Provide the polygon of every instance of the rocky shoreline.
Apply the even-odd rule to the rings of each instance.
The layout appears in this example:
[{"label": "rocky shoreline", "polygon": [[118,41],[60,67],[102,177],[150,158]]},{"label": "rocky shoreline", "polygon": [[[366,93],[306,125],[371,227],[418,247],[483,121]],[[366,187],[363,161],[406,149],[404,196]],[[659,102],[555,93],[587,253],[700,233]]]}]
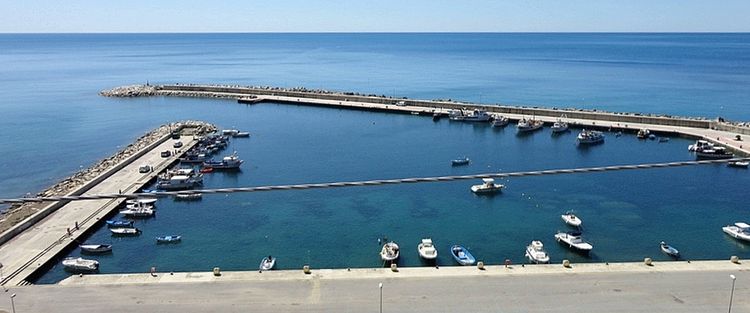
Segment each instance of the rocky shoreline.
[{"label": "rocky shoreline", "polygon": [[[84,185],[84,184],[117,165],[119,163],[167,135],[176,129],[191,128],[193,134],[205,134],[214,132],[218,129],[215,125],[201,121],[182,121],[163,125],[147,133],[140,137],[133,143],[127,146],[113,155],[98,162],[94,165],[86,169],[80,171],[52,186],[36,194],[39,197],[60,196],[65,195]],[[43,202],[41,203],[29,203],[13,205],[4,212],[0,221],[0,234],[16,224],[47,206],[50,202]],[[32,196],[28,193],[27,197]]]}]

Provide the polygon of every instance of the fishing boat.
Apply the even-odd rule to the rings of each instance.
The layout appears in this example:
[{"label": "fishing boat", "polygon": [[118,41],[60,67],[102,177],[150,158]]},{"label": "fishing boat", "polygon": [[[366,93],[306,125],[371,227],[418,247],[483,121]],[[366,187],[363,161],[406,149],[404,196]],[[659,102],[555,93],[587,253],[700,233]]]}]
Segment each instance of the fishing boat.
[{"label": "fishing boat", "polygon": [[260,271],[269,270],[273,269],[275,265],[276,259],[270,255],[268,256],[263,258],[260,263],[259,268]]},{"label": "fishing boat", "polygon": [[748,167],[750,164],[750,162],[746,161],[731,161],[733,162],[728,162],[727,165],[729,167],[744,168],[748,168]]},{"label": "fishing boat", "polygon": [[386,243],[385,243],[382,248],[380,254],[381,260],[386,261],[393,261],[399,258],[399,247],[395,242],[391,241]]},{"label": "fishing boat", "polygon": [[688,151],[693,152],[700,149],[713,149],[714,147],[713,143],[711,143],[705,140],[698,140],[693,144],[688,146]]},{"label": "fishing boat", "polygon": [[107,253],[112,251],[112,245],[110,244],[84,244],[79,246],[81,250],[82,253],[95,254]]},{"label": "fishing boat", "polygon": [[467,165],[470,163],[470,159],[467,157],[462,157],[464,158],[454,159],[451,162],[452,166],[456,166]]},{"label": "fishing boat", "polygon": [[181,241],[181,236],[179,235],[165,235],[167,236],[162,236],[156,237],[156,242],[159,243],[177,243]]},{"label": "fishing boat", "polygon": [[434,121],[439,121],[441,119],[442,115],[439,113],[435,112],[434,114],[433,112],[432,119]]},{"label": "fishing boat", "polygon": [[453,245],[451,248],[451,254],[456,262],[462,265],[466,266],[473,265],[476,261],[473,255],[464,247],[460,245]]},{"label": "fishing boat", "polygon": [[663,143],[671,141],[670,140],[670,138],[666,137],[660,137],[658,141],[659,143]]},{"label": "fishing boat", "polygon": [[135,199],[132,199],[126,200],[126,204],[141,205],[152,205],[159,199],[153,198],[139,198]]},{"label": "fishing boat", "polygon": [[603,133],[599,131],[596,131],[586,130],[585,129],[581,131],[577,137],[577,143],[580,144],[594,144],[603,143],[604,141],[604,137]]},{"label": "fishing boat", "polygon": [[126,217],[135,218],[143,218],[152,217],[155,213],[156,212],[152,209],[146,208],[127,208],[129,209],[121,210],[120,213],[122,214]]},{"label": "fishing boat", "polygon": [[722,230],[727,234],[733,237],[733,238],[745,241],[750,241],[750,227],[747,223],[741,222],[737,222],[733,225],[728,225],[723,227]]},{"label": "fishing boat", "polygon": [[157,189],[164,190],[179,190],[190,189],[194,187],[202,184],[202,176],[194,176],[176,175],[166,179],[160,179],[156,185]]},{"label": "fishing boat", "polygon": [[240,166],[244,161],[240,159],[237,155],[236,150],[232,155],[226,156],[220,161],[216,161],[210,160],[203,163],[203,167],[210,167],[215,170],[234,169],[239,169]]},{"label": "fishing boat", "polygon": [[110,232],[114,235],[118,236],[130,236],[139,235],[141,231],[137,228],[133,227],[118,227],[114,228],[110,228]]},{"label": "fishing boat", "polygon": [[65,258],[62,262],[63,267],[70,272],[77,273],[94,272],[98,271],[99,267],[99,261],[95,260],[86,259],[78,257],[68,257],[70,258]]},{"label": "fishing boat", "polygon": [[640,129],[637,134],[637,138],[640,139],[644,139],[648,138],[651,134],[650,130],[643,128],[645,129]]},{"label": "fishing boat", "polygon": [[729,159],[734,157],[733,153],[728,151],[725,147],[716,146],[712,148],[702,148],[695,150],[696,158],[699,159]]},{"label": "fishing boat", "polygon": [[431,238],[423,238],[417,247],[418,251],[420,257],[426,260],[434,260],[437,258],[438,254],[437,250],[434,246]]},{"label": "fishing boat", "polygon": [[573,231],[571,232],[559,232],[554,236],[556,241],[568,246],[570,248],[579,251],[588,253],[594,248],[590,243],[586,242],[582,239],[582,233],[579,231]]},{"label": "fishing boat", "polygon": [[567,224],[571,226],[577,227],[581,227],[582,221],[571,211],[569,211],[562,215],[561,216],[562,220]]},{"label": "fishing boat", "polygon": [[202,194],[200,193],[193,193],[189,194],[178,194],[175,196],[175,200],[180,201],[194,201],[201,200],[202,198]]},{"label": "fishing boat", "polygon": [[520,133],[525,132],[529,132],[541,129],[543,126],[543,122],[539,120],[531,119],[526,119],[524,118],[520,120],[519,121],[517,125],[517,131]]},{"label": "fishing boat", "polygon": [[665,243],[666,242],[662,241],[660,243],[660,247],[661,251],[670,256],[675,258],[679,258],[680,254],[678,250],[674,247]]},{"label": "fishing boat", "polygon": [[534,240],[527,246],[525,255],[529,260],[529,261],[537,264],[542,263],[549,263],[550,259],[549,256],[545,250],[542,242],[537,240]]},{"label": "fishing boat", "polygon": [[492,127],[504,127],[508,125],[509,123],[509,119],[503,116],[500,116],[498,115],[493,117],[491,124]]},{"label": "fishing boat", "polygon": [[108,227],[115,227],[119,228],[124,227],[132,227],[134,222],[133,221],[115,220],[108,220],[107,219],[106,224]]},{"label": "fishing boat", "polygon": [[505,186],[501,184],[496,184],[492,178],[484,178],[483,180],[483,184],[471,186],[471,191],[475,193],[481,194],[484,193],[491,193],[500,192]]},{"label": "fishing boat", "polygon": [[568,123],[563,121],[561,116],[561,118],[558,118],[556,122],[554,122],[551,128],[553,134],[566,132],[569,130]]}]

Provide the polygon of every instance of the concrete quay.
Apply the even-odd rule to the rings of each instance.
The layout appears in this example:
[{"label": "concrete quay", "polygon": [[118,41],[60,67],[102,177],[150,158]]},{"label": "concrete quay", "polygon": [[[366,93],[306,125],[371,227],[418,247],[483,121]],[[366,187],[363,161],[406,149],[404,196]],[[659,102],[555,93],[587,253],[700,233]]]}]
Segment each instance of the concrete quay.
[{"label": "concrete quay", "polygon": [[[0,285],[11,286],[28,284],[27,279],[33,276],[35,272],[64,252],[71,246],[79,244],[79,239],[98,226],[106,217],[115,211],[125,198],[91,200],[62,203],[59,207],[50,208],[50,212],[38,212],[45,214],[40,220],[30,225],[20,224],[13,227],[32,227],[28,229],[17,230],[12,228],[3,234],[9,237],[5,243],[0,246],[0,261],[3,265],[2,271],[4,275],[0,281]],[[81,188],[85,188],[84,194],[104,194],[133,193],[154,179],[161,172],[177,161],[179,154],[164,158],[160,156],[161,151],[174,150],[170,134],[166,135],[130,158],[124,160],[110,172],[104,173],[92,181]],[[185,151],[197,143],[194,136],[185,135],[178,139],[184,143],[181,151]],[[148,173],[140,173],[138,169],[143,164],[150,164],[154,169]],[[35,219],[34,215],[28,219]]]}]

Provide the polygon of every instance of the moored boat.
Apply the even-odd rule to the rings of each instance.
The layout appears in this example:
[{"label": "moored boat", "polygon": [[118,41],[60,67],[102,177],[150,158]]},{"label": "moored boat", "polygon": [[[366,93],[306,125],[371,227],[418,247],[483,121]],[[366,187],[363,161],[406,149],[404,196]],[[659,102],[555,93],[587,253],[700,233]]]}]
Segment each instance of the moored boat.
[{"label": "moored boat", "polygon": [[571,226],[577,227],[581,227],[582,221],[571,211],[569,211],[562,215],[561,216],[562,220],[567,224]]},{"label": "moored boat", "polygon": [[586,130],[585,129],[581,131],[577,137],[577,143],[580,144],[595,144],[604,142],[604,137],[603,133],[599,131],[596,131]]},{"label": "moored boat", "polygon": [[434,260],[437,258],[438,254],[437,250],[433,244],[431,238],[423,238],[417,247],[418,251],[420,257],[426,260]]},{"label": "moored boat", "polygon": [[449,119],[454,121],[475,122],[488,122],[493,117],[485,111],[481,110],[474,110],[470,113],[466,113],[462,110],[453,110],[449,112]]},{"label": "moored boat", "polygon": [[177,243],[181,241],[181,235],[165,235],[167,236],[162,236],[156,237],[156,242],[159,243]]},{"label": "moored boat", "polygon": [[77,273],[93,272],[98,271],[99,267],[99,261],[95,260],[86,259],[78,257],[70,257],[63,260],[62,264],[67,271]]},{"label": "moored boat", "polygon": [[729,167],[744,168],[748,168],[749,165],[750,167],[750,162],[746,161],[731,161],[733,162],[728,162],[727,165]]},{"label": "moored boat", "polygon": [[114,228],[110,228],[110,232],[114,235],[126,236],[130,236],[139,235],[141,231],[137,228],[133,227],[118,227]]},{"label": "moored boat", "polygon": [[733,237],[733,238],[745,241],[750,241],[750,227],[747,223],[741,222],[737,222],[733,225],[727,225],[722,228],[723,232]]},{"label": "moored boat", "polygon": [[543,242],[536,240],[534,240],[527,246],[525,255],[531,262],[539,264],[540,263],[549,263],[550,259],[549,256],[543,247]]},{"label": "moored boat", "polygon": [[122,214],[126,217],[135,218],[143,218],[152,217],[155,213],[156,212],[152,209],[146,208],[127,208],[129,209],[121,210],[120,213]]},{"label": "moored boat", "polygon": [[688,146],[688,151],[693,152],[700,149],[713,149],[714,147],[713,143],[711,143],[705,140],[698,140],[693,144]]},{"label": "moored boat", "polygon": [[244,132],[240,131],[236,133],[232,135],[232,136],[236,138],[249,137],[250,135],[250,133],[248,132]]},{"label": "moored boat", "polygon": [[483,184],[471,186],[471,191],[475,193],[491,193],[500,192],[505,186],[502,184],[496,184],[492,178],[484,178],[483,180]]},{"label": "moored boat", "polygon": [[661,251],[668,255],[673,257],[675,258],[679,258],[680,254],[678,250],[674,247],[665,243],[666,242],[662,241],[660,243],[660,247]]},{"label": "moored boat", "polygon": [[452,166],[456,166],[467,165],[470,163],[470,159],[467,157],[462,157],[464,158],[453,159],[451,162]]},{"label": "moored boat", "polygon": [[97,254],[103,253],[107,253],[112,251],[112,245],[110,244],[84,244],[79,246],[80,248],[82,253]]},{"label": "moored boat", "polygon": [[570,248],[576,250],[587,253],[591,251],[593,247],[590,243],[586,242],[582,239],[582,233],[579,231],[573,231],[571,232],[559,232],[554,236],[555,240],[566,245]]},{"label": "moored boat", "polygon": [[178,194],[175,196],[175,200],[180,201],[192,201],[201,200],[202,198],[202,194],[200,193],[193,193],[189,194]]},{"label": "moored boat", "polygon": [[472,254],[464,247],[460,245],[453,245],[450,250],[451,250],[451,254],[456,262],[460,264],[465,266],[472,265],[477,261]]},{"label": "moored boat", "polygon": [[386,243],[385,243],[382,248],[380,254],[381,260],[386,261],[392,261],[397,260],[400,254],[399,247],[395,242],[391,241]]},{"label": "moored boat", "polygon": [[269,270],[273,269],[275,265],[276,259],[270,255],[268,256],[263,258],[260,263],[259,268],[260,271]]},{"label": "moored boat", "polygon": [[509,123],[509,119],[506,117],[498,115],[497,115],[493,117],[491,124],[492,127],[504,127],[508,125]]},{"label": "moored boat", "polygon": [[650,130],[648,129],[640,129],[637,134],[637,138],[640,139],[644,139],[648,138],[651,134]]},{"label": "moored boat", "polygon": [[566,116],[563,115],[563,117],[557,119],[557,121],[553,123],[553,124],[551,128],[553,134],[566,132],[569,130],[568,123],[563,121],[562,118]]},{"label": "moored boat", "polygon": [[135,199],[132,199],[126,200],[126,204],[141,205],[152,205],[159,199],[153,198],[139,198]]},{"label": "moored boat", "polygon": [[133,221],[115,220],[107,220],[106,223],[108,227],[115,227],[119,228],[124,227],[132,227],[134,222]]},{"label": "moored boat", "polygon": [[232,155],[226,156],[220,161],[214,161],[212,160],[204,162],[203,165],[205,167],[210,167],[215,170],[230,169],[238,169],[244,161],[240,159],[237,155],[236,150]]},{"label": "moored boat", "polygon": [[725,147],[717,146],[711,148],[698,148],[695,152],[697,159],[729,159],[734,157],[733,153],[729,152]]},{"label": "moored boat", "polygon": [[537,130],[542,128],[543,126],[543,122],[539,120],[531,119],[526,119],[524,118],[520,120],[519,121],[517,125],[517,131],[520,133],[525,132],[529,132]]}]

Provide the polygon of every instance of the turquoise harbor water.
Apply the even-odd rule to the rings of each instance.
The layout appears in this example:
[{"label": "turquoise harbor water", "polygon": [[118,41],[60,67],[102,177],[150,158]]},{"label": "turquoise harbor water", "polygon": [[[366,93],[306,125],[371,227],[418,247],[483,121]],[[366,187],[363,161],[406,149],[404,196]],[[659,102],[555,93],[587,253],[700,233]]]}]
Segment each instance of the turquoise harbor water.
[{"label": "turquoise harbor water", "polygon": [[[665,144],[609,134],[605,144],[585,149],[574,146],[574,132],[552,138],[548,130],[518,137],[512,127],[501,130],[422,117],[272,104],[246,106],[223,100],[164,98],[112,99],[97,97],[98,90],[124,84],[183,82],[297,86],[432,99],[437,98],[667,114],[748,120],[750,34],[282,34],[201,35],[0,35],[0,108],[4,111],[0,144],[0,196],[12,197],[35,192],[112,153],[150,129],[171,120],[198,119],[253,132],[251,139],[235,139],[226,153],[236,149],[247,162],[238,174],[208,174],[205,183],[208,188],[508,171],[683,160],[691,160],[686,139],[673,138]],[[380,266],[377,238],[385,236],[402,244],[401,266],[421,266],[415,247],[421,237],[432,236],[440,250],[439,265],[452,264],[446,247],[461,242],[487,263],[522,262],[525,245],[533,239],[543,239],[554,262],[567,258],[576,261],[634,261],[647,256],[662,259],[657,243],[663,239],[677,246],[688,259],[726,258],[730,255],[750,256],[749,247],[724,236],[719,227],[748,217],[746,190],[750,179],[747,171],[714,166],[511,179],[504,194],[480,198],[467,190],[473,181],[376,187],[205,196],[199,203],[159,201],[157,218],[136,222],[145,232],[137,238],[112,238],[106,229],[97,230],[88,241],[115,243],[114,254],[100,257],[103,273],[147,271],[152,265],[161,270],[255,269],[262,255],[277,255],[279,268],[298,268],[306,262],[315,268]],[[558,216],[571,208],[584,219],[584,234],[596,246],[590,259],[567,251],[553,242],[554,231],[567,229]],[[154,236],[176,233],[184,235],[182,244],[156,246]],[[39,279],[40,283],[55,282],[67,276],[58,265]],[[469,167],[452,168],[448,161],[465,154],[474,161]]]}]

